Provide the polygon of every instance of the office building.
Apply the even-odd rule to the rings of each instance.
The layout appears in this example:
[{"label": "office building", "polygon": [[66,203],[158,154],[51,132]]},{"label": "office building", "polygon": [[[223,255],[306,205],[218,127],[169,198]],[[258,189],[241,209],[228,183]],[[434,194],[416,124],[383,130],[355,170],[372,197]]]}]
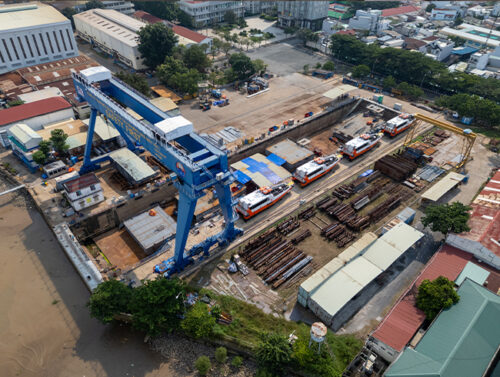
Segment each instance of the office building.
[{"label": "office building", "polygon": [[179,5],[180,9],[187,13],[193,20],[194,27],[203,27],[217,24],[224,21],[225,12],[230,11],[234,12],[237,18],[243,17],[245,12],[245,7],[242,1],[198,1],[180,0]]},{"label": "office building", "polygon": [[327,18],[328,15],[329,1],[282,1],[277,3],[278,9],[278,24],[284,27],[290,27],[307,28],[314,31],[321,30],[323,20]]},{"label": "office building", "polygon": [[0,74],[24,67],[53,61],[79,55],[71,26],[71,22],[52,6],[40,3],[24,3],[20,4],[0,5]]}]

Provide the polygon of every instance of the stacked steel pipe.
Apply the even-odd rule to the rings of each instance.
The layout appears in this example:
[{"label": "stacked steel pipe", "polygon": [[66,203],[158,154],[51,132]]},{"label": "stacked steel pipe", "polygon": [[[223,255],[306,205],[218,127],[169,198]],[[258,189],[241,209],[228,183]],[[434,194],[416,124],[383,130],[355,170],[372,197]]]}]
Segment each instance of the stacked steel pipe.
[{"label": "stacked steel pipe", "polygon": [[298,218],[304,220],[306,220],[314,216],[316,211],[315,210],[314,206],[312,206],[306,209],[307,210],[302,211],[298,214]]},{"label": "stacked steel pipe", "polygon": [[416,163],[406,158],[401,155],[386,155],[376,161],[375,165],[375,169],[395,180],[401,182],[405,180],[415,173],[418,166]]},{"label": "stacked steel pipe", "polygon": [[311,231],[308,229],[306,230],[291,240],[292,244],[296,245],[308,237],[311,236]]}]

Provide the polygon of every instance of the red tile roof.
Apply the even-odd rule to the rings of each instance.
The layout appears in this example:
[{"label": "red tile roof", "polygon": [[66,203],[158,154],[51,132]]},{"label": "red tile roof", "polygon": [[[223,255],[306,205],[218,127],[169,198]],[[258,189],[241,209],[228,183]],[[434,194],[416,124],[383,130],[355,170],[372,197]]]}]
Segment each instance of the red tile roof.
[{"label": "red tile roof", "polygon": [[50,113],[69,108],[71,108],[71,106],[66,100],[61,97],[53,97],[41,100],[30,103],[24,104],[6,109],[0,111],[0,126],[22,121],[23,120]]},{"label": "red tile roof", "polygon": [[422,39],[426,41],[431,41],[438,40],[439,38],[439,37],[432,35],[434,36],[430,36],[428,37]]},{"label": "red tile roof", "polygon": [[407,6],[398,7],[394,8],[390,8],[382,10],[382,17],[387,17],[394,16],[402,14],[417,12],[421,9],[421,8],[409,5]]},{"label": "red tile roof", "polygon": [[209,37],[203,35],[199,33],[179,25],[175,25],[171,27],[175,34],[177,34],[183,37],[193,41],[197,43],[199,43]]},{"label": "red tile roof", "polygon": [[421,40],[419,40],[414,38],[406,37],[404,40],[405,48],[411,50],[417,50],[422,47],[428,44],[426,43],[428,42]]},{"label": "red tile roof", "polygon": [[440,276],[444,276],[453,281],[456,279],[465,266],[474,257],[468,253],[445,244],[433,257],[428,263],[424,269],[407,291],[404,293],[396,304],[372,334],[371,336],[381,341],[398,352],[402,350],[409,342],[425,320],[425,316],[423,312],[415,306],[417,289],[423,280],[427,279],[432,280]]},{"label": "red tile roof", "polygon": [[82,189],[90,186],[91,185],[99,183],[98,179],[97,178],[94,173],[90,173],[85,175],[84,175],[73,179],[64,183],[63,185],[66,191],[70,193],[75,192]]},{"label": "red tile roof", "polygon": [[485,186],[473,202],[471,206],[473,210],[468,224],[471,229],[469,232],[460,234],[460,236],[471,240],[479,242],[495,254],[500,257],[500,246],[499,242],[500,238],[500,168]]},{"label": "red tile roof", "polygon": [[133,15],[134,18],[144,21],[147,23],[153,24],[158,23],[163,23],[163,20],[147,12],[141,10],[137,10]]},{"label": "red tile roof", "polygon": [[336,34],[343,35],[356,35],[356,32],[354,30],[348,29],[350,30],[342,30],[336,33]]}]

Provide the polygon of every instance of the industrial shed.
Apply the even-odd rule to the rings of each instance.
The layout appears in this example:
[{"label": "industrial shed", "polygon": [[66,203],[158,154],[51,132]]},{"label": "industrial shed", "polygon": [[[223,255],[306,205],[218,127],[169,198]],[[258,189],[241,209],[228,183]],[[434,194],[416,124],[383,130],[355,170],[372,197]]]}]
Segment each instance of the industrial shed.
[{"label": "industrial shed", "polygon": [[271,146],[266,149],[266,154],[271,161],[274,155],[285,161],[282,165],[284,168],[291,172],[295,172],[296,168],[307,162],[313,158],[314,154],[309,150],[300,146],[294,142],[288,139],[284,140]]},{"label": "industrial shed", "polygon": [[152,209],[124,221],[124,226],[133,238],[144,251],[148,254],[153,252],[162,245],[164,241],[172,239],[176,233],[176,221],[171,217],[160,207],[158,205]]},{"label": "industrial shed", "polygon": [[259,187],[265,187],[277,184],[291,178],[291,173],[278,164],[282,165],[285,161],[278,157],[270,156],[265,157],[265,156],[259,153],[232,164],[230,165],[233,170],[237,181],[242,184],[246,184],[251,181]]},{"label": "industrial shed", "polygon": [[[358,311],[373,295],[378,289],[375,279],[385,271],[389,270],[394,263],[419,240],[423,237],[422,233],[404,223],[399,223],[381,237],[369,244],[356,256],[321,282],[311,293],[306,305],[328,326],[336,331]],[[368,238],[363,242],[369,242]]]},{"label": "industrial shed", "polygon": [[465,179],[464,175],[453,172],[450,172],[442,179],[422,194],[422,203],[434,203],[438,202],[441,198],[454,188],[458,186]]},{"label": "industrial shed", "polygon": [[127,180],[132,185],[140,185],[153,179],[158,174],[149,165],[138,156],[127,148],[121,148],[121,149],[114,151],[109,154],[110,159],[112,160],[115,167]]}]

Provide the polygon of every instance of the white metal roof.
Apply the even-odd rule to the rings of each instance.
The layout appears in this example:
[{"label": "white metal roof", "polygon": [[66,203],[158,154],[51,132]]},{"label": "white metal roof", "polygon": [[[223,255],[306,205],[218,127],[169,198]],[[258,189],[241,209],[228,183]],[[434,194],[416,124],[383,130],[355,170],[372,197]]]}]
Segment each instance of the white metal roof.
[{"label": "white metal roof", "polygon": [[162,132],[167,141],[173,140],[182,136],[188,135],[189,133],[193,132],[193,124],[183,116],[179,115],[174,117],[168,118],[154,124],[155,127]]},{"label": "white metal roof", "polygon": [[[400,223],[374,242],[369,243],[362,255],[356,257],[346,264],[327,279],[322,282],[311,295],[310,298],[329,314],[333,316],[349,302],[354,296],[360,292],[381,273],[391,266],[402,254],[423,236],[423,234],[405,223]],[[362,242],[368,243],[373,236],[366,239]]]},{"label": "white metal roof", "polygon": [[124,169],[136,182],[140,182],[156,174],[156,172],[145,162],[138,156],[127,148],[122,148],[117,150],[110,153],[109,157]]},{"label": "white metal roof", "polygon": [[28,126],[24,124],[19,123],[21,124],[16,124],[9,129],[8,132],[12,135],[20,142],[24,144],[25,144],[32,140],[36,140],[41,141],[42,139],[43,138]]},{"label": "white metal roof", "polygon": [[24,4],[20,4],[0,5],[0,32],[17,29],[64,22],[70,22],[67,18],[61,14],[58,10],[51,6],[40,3],[28,3]]},{"label": "white metal roof", "polygon": [[351,85],[347,84],[343,84],[341,85],[336,87],[327,91],[328,92],[323,93],[323,96],[332,99],[334,99],[357,88]]},{"label": "white metal roof", "polygon": [[431,201],[437,201],[450,190],[464,180],[465,176],[454,172],[450,172],[445,177],[435,184],[424,193],[422,194],[422,198]]},{"label": "white metal roof", "polygon": [[94,67],[90,67],[80,71],[80,75],[86,79],[87,81],[91,83],[106,80],[110,80],[111,78],[111,71],[103,66],[98,66]]}]

